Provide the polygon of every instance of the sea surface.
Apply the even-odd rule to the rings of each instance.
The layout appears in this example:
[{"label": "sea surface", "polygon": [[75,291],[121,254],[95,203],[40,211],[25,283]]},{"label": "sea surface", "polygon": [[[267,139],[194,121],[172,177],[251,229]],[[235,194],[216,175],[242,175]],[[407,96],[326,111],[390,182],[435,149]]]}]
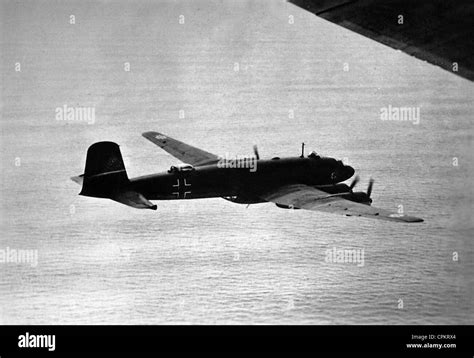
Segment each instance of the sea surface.
[{"label": "sea surface", "polygon": [[[74,1],[0,2],[1,26],[0,255],[8,250],[34,250],[39,255],[37,263],[0,262],[0,324],[473,324],[474,316],[473,130],[474,86],[471,82],[337,26],[283,1],[223,1],[187,2],[110,1],[90,2]],[[299,156],[301,143],[323,155],[337,158],[354,167],[361,178],[357,188],[364,191],[371,176],[375,179],[372,205],[423,217],[424,224],[403,224],[300,210],[283,210],[270,203],[247,206],[216,199],[156,202],[158,211],[138,210],[107,200],[77,196],[81,188],[68,178],[83,173],[87,148],[94,142],[107,140],[119,143],[129,177],[165,171],[178,161],[140,136],[151,129],[219,155],[250,155],[256,143],[263,158]],[[382,121],[381,113],[387,106],[420,108],[420,121]],[[327,252],[331,250],[364,250],[364,264],[327,262]],[[58,120],[56,111],[64,106],[94,108],[94,120]]]}]

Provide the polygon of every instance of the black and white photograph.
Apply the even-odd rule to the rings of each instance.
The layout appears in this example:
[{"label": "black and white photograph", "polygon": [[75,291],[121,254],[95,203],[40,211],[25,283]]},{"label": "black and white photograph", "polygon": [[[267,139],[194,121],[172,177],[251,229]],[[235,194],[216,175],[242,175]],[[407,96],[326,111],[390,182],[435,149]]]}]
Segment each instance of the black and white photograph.
[{"label": "black and white photograph", "polygon": [[[5,330],[22,327],[5,345],[23,351],[60,352],[61,337],[28,328],[47,326],[58,335],[62,326],[203,326],[210,327],[271,326],[419,326],[428,327],[426,336],[410,329],[399,344],[403,352],[438,351],[456,353],[456,335],[448,328],[474,324],[474,188],[473,184],[474,48],[473,31],[474,5],[471,1],[343,0],[86,0],[1,0],[0,180],[0,324]],[[430,334],[429,327],[444,327],[442,334]]]}]

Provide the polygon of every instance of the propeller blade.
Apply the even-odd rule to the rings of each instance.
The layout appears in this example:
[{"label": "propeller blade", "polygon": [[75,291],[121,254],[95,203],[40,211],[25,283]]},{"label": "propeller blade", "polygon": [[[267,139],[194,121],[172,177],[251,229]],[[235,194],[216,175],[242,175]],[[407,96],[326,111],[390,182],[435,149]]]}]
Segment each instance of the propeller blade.
[{"label": "propeller blade", "polygon": [[254,145],[253,147],[254,153],[258,161],[260,158],[258,150],[257,145]]},{"label": "propeller blade", "polygon": [[372,178],[369,180],[369,184],[367,190],[367,196],[370,198],[372,190],[373,184],[374,184],[374,180]]},{"label": "propeller blade", "polygon": [[360,179],[358,175],[353,179],[353,180],[349,187],[352,190],[359,181],[359,179]]}]

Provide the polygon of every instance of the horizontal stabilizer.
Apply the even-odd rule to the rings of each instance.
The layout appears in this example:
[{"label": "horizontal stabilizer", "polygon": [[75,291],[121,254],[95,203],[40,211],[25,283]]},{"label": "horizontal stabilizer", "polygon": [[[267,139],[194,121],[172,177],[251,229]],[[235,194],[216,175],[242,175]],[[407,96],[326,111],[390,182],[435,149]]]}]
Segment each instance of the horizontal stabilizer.
[{"label": "horizontal stabilizer", "polygon": [[142,194],[132,190],[128,190],[126,191],[120,192],[110,198],[113,200],[132,207],[140,209],[149,209],[156,210],[158,205],[155,205],[145,198]]},{"label": "horizontal stabilizer", "polygon": [[84,174],[80,174],[82,175],[71,177],[70,179],[76,183],[80,185],[82,185],[83,184]]}]

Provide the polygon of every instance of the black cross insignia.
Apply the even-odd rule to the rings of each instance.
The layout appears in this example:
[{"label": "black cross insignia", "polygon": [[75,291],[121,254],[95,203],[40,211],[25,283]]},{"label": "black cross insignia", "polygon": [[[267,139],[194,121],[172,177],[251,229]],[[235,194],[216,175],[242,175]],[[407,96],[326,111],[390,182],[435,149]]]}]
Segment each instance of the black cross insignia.
[{"label": "black cross insignia", "polygon": [[191,194],[191,189],[190,191],[191,184],[187,182],[185,178],[183,179],[179,178],[181,179],[177,179],[177,183],[173,186],[174,189],[175,187],[177,191],[171,192],[179,199],[185,199],[187,194]]}]

